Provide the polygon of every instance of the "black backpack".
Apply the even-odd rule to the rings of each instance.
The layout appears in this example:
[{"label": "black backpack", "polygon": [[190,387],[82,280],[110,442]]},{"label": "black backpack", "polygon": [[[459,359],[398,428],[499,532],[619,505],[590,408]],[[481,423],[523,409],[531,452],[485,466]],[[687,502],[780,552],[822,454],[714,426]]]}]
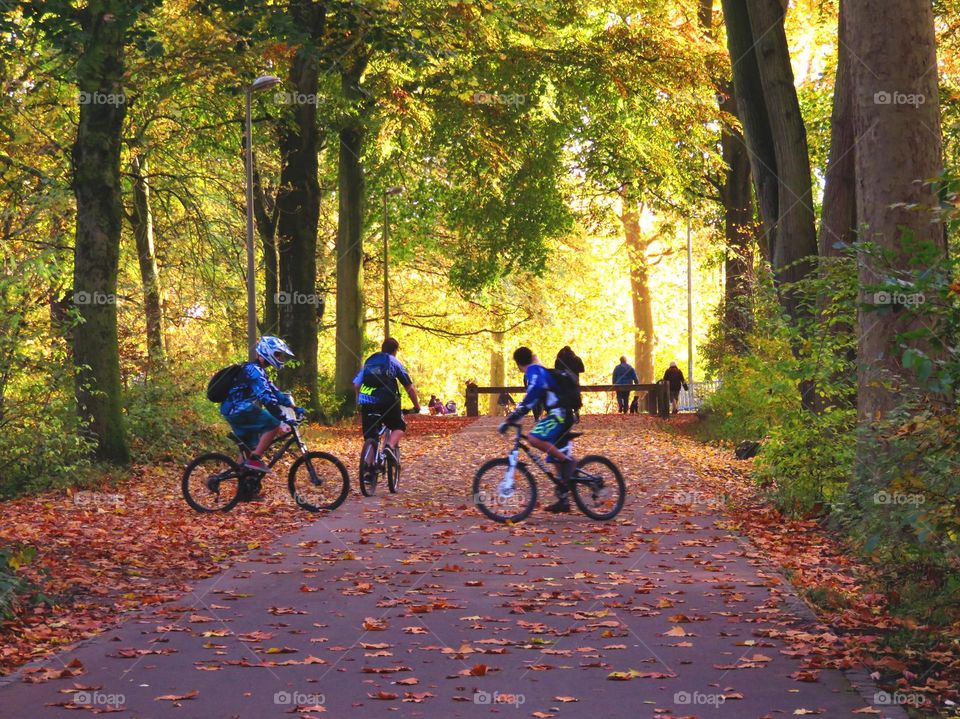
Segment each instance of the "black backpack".
[{"label": "black backpack", "polygon": [[217,371],[210,379],[207,386],[206,395],[208,400],[212,402],[221,403],[227,399],[229,393],[234,387],[243,370],[244,364],[232,364]]},{"label": "black backpack", "polygon": [[579,410],[582,406],[582,399],[579,384],[576,377],[567,371],[555,369],[550,369],[549,371],[556,385],[556,391],[559,406],[568,410]]}]

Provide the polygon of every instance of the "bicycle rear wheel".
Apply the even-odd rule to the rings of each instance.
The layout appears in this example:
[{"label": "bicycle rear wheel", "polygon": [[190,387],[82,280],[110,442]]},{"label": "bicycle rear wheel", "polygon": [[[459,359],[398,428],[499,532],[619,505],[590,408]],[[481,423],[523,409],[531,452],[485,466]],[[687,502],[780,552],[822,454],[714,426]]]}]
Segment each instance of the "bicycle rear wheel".
[{"label": "bicycle rear wheel", "polygon": [[392,493],[397,493],[399,484],[401,471],[400,454],[400,446],[393,448],[396,457],[396,461],[389,459],[386,460],[386,469],[388,489]]},{"label": "bicycle rear wheel", "polygon": [[601,455],[588,455],[579,460],[572,484],[574,500],[581,511],[593,520],[604,521],[614,518],[622,509],[626,496],[625,482],[619,470],[613,462]]},{"label": "bicycle rear wheel", "polygon": [[184,498],[195,511],[205,513],[219,511],[228,511],[234,507],[240,499],[240,483],[245,471],[228,456],[217,453],[210,453],[199,456],[187,465],[182,478],[181,487]]},{"label": "bicycle rear wheel", "polygon": [[486,462],[476,473],[472,489],[474,503],[483,514],[494,521],[504,523],[514,523],[524,520],[532,511],[537,501],[537,490],[535,482],[529,471],[523,463],[518,463],[515,468],[512,492],[503,494],[501,484],[505,479],[509,466],[509,460],[505,458],[498,458]]},{"label": "bicycle rear wheel", "polygon": [[365,441],[360,454],[359,479],[359,485],[361,492],[365,497],[369,497],[375,494],[379,471],[376,465],[376,457],[379,443],[378,439],[371,438]]},{"label": "bicycle rear wheel", "polygon": [[288,477],[289,490],[297,505],[308,511],[333,510],[340,506],[349,492],[349,477],[346,469],[340,461],[332,455],[322,452],[307,452],[292,464]]}]

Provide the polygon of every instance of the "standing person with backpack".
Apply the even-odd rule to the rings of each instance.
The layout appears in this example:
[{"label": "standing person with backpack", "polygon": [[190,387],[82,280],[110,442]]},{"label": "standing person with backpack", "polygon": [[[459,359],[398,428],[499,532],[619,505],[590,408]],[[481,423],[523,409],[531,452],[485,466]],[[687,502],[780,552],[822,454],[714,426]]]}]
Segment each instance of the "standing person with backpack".
[{"label": "standing person with backpack", "polygon": [[517,425],[519,420],[537,404],[543,402],[545,415],[537,421],[527,438],[530,445],[548,454],[548,462],[558,463],[563,486],[557,489],[558,502],[546,507],[546,511],[557,513],[570,513],[569,496],[569,484],[575,468],[575,460],[558,447],[566,447],[568,442],[565,438],[573,423],[572,411],[579,406],[579,390],[575,382],[563,373],[549,370],[536,362],[532,351],[526,347],[519,347],[513,354],[514,361],[523,373],[527,389],[525,397],[499,427],[498,432],[503,433],[511,426]]},{"label": "standing person with backpack", "polygon": [[679,405],[679,396],[681,388],[685,390],[690,391],[682,371],[674,360],[665,372],[663,376],[663,380],[669,383],[672,414],[677,414]]},{"label": "standing person with backpack", "polygon": [[[579,387],[580,382],[579,377],[585,370],[583,362],[581,358],[579,358],[568,344],[559,351],[555,360],[555,370],[569,374],[576,382]],[[579,422],[579,409],[572,409],[574,423]]]},{"label": "standing person with backpack", "polygon": [[299,416],[306,411],[294,405],[291,395],[281,392],[265,373],[267,365],[279,369],[294,356],[288,345],[281,339],[271,336],[262,336],[256,347],[256,361],[233,365],[218,372],[209,382],[207,394],[208,398],[220,402],[220,414],[226,419],[235,435],[254,450],[243,466],[248,469],[264,473],[270,470],[262,461],[262,455],[279,432],[282,424],[281,406],[294,408]]},{"label": "standing person with backpack", "polygon": [[420,413],[420,407],[417,392],[412,380],[404,367],[396,357],[399,347],[398,340],[387,337],[382,344],[381,351],[373,354],[365,362],[354,378],[353,383],[361,416],[362,430],[364,439],[376,439],[381,423],[391,430],[384,451],[392,455],[393,461],[398,461],[395,451],[406,430],[406,425],[401,412],[401,403],[398,384],[402,385],[413,404],[413,413]]}]

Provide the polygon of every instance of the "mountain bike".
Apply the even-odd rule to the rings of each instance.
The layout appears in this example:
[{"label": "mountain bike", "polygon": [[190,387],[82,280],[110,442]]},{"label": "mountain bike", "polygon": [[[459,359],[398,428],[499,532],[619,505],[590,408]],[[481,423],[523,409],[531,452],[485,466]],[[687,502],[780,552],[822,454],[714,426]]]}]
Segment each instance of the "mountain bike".
[{"label": "mountain bike", "polygon": [[[348,472],[339,459],[328,453],[308,450],[299,431],[301,419],[287,416],[283,420],[290,430],[279,434],[267,450],[274,452],[269,460],[263,459],[268,468],[272,468],[285,454],[300,452],[290,468],[287,478],[289,492],[298,506],[310,512],[336,509],[345,499],[349,490]],[[243,467],[253,450],[231,431],[228,436],[238,447],[240,454],[239,462],[222,453],[209,453],[198,456],[186,466],[181,485],[183,495],[188,504],[198,512],[230,511],[238,502],[257,496],[260,492],[265,472]]]},{"label": "mountain bike", "polygon": [[[535,455],[524,441],[526,437],[519,425],[514,425],[516,432],[514,445],[508,456],[490,460],[480,467],[475,476],[472,489],[474,502],[483,514],[495,521],[503,523],[514,523],[524,520],[532,511],[537,501],[537,485],[526,463],[520,460],[520,450],[560,489],[565,484]],[[613,462],[601,455],[587,455],[578,460],[569,488],[579,509],[591,519],[603,521],[612,519],[622,510],[626,496],[625,482],[619,470]],[[560,449],[572,457],[572,440],[583,435],[578,432],[568,432]],[[557,474],[560,468],[555,465]]]},{"label": "mountain bike", "polygon": [[399,447],[393,448],[395,459],[384,451],[391,430],[380,419],[378,437],[367,439],[364,443],[360,454],[359,483],[362,494],[367,497],[374,496],[380,475],[386,474],[388,487],[390,493],[396,493],[398,489],[401,470]]}]

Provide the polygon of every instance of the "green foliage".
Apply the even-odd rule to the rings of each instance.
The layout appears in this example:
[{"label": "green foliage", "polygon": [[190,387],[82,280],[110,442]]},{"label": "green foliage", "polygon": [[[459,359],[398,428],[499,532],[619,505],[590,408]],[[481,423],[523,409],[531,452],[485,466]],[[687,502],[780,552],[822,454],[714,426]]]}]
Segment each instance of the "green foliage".
[{"label": "green foliage", "polygon": [[[857,424],[853,399],[856,375],[853,358],[857,290],[856,267],[852,252],[838,258],[820,258],[817,270],[807,280],[780,290],[796,293],[802,310],[796,325],[789,325],[782,317],[769,278],[763,277],[752,309],[757,321],[748,339],[749,355],[724,355],[722,337],[715,333],[710,348],[711,361],[723,384],[707,402],[707,431],[709,437],[729,441],[767,439],[759,455],[756,478],[771,490],[771,498],[783,512],[804,516],[825,511],[842,496],[854,466],[855,452],[851,436]],[[805,391],[807,407],[802,407],[801,391]]]},{"label": "green foliage", "polygon": [[[54,253],[42,253],[21,258],[7,253],[0,247],[0,431],[5,439],[0,445],[0,498],[54,486],[68,486],[86,467],[90,443],[84,436],[72,402],[72,375],[69,370],[68,352],[63,338],[49,336],[45,319],[50,317],[49,296],[45,290],[61,270]],[[66,315],[60,317],[57,329],[70,333],[71,319]]]},{"label": "green foliage", "polygon": [[[158,372],[152,375],[138,377],[125,394],[124,412],[128,429],[133,440],[132,448],[135,461],[142,463],[165,461],[182,461],[189,455],[212,442],[226,430],[218,411],[218,405],[207,400],[203,387],[181,381],[171,373]],[[196,367],[188,376],[203,375],[204,367]]]},{"label": "green foliage", "polygon": [[852,408],[828,408],[820,413],[798,410],[788,413],[782,423],[772,428],[756,463],[756,477],[762,486],[768,487],[771,498],[782,512],[795,516],[806,516],[819,514],[844,496],[853,470],[856,457],[855,444],[851,439],[856,428],[856,411]]},{"label": "green foliage", "polygon": [[58,397],[39,414],[26,414],[20,420],[15,431],[4,433],[5,440],[0,445],[0,463],[4,468],[0,481],[0,500],[20,494],[43,491],[50,488],[71,486],[90,468],[89,455],[93,443],[84,436],[71,401]]},{"label": "green foliage", "polygon": [[[866,245],[860,250],[874,261],[879,281],[865,289],[869,300],[863,311],[893,316],[897,323],[900,364],[889,371],[900,400],[895,408],[881,419],[863,425],[858,451],[864,459],[848,498],[837,508],[837,524],[853,537],[863,552],[874,559],[904,607],[934,623],[956,621],[954,594],[960,587],[955,575],[960,563],[960,426],[956,388],[960,370],[960,351],[956,339],[960,334],[960,284],[957,280],[957,261],[930,244],[921,245],[909,237],[902,238],[913,263],[906,269],[893,269],[892,259]],[[947,211],[944,218],[955,232],[956,218]],[[883,293],[886,301],[878,302],[876,296]]]},{"label": "green foliage", "polygon": [[956,594],[960,589],[957,571],[960,564],[960,430],[957,413],[933,407],[919,393],[910,401],[906,400],[882,422],[874,424],[861,440],[861,451],[871,460],[864,463],[849,496],[836,507],[836,526],[852,537],[860,551],[880,569],[882,580],[893,597],[895,608],[932,624],[950,624],[958,620]]},{"label": "green foliage", "polygon": [[783,422],[784,417],[799,411],[800,404],[789,347],[784,341],[755,335],[751,339],[753,353],[744,357],[730,356],[722,367],[720,387],[706,400],[703,410],[707,417],[705,432],[708,438],[733,443],[745,440],[760,440]]}]

